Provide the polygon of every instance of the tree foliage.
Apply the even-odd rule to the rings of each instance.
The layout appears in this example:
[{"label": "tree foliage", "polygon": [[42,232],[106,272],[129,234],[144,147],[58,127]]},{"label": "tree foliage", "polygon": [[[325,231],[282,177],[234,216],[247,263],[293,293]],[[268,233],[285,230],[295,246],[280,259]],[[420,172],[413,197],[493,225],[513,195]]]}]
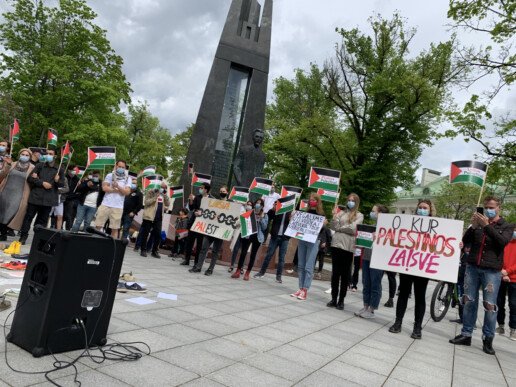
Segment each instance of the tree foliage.
[{"label": "tree foliage", "polygon": [[177,134],[172,137],[170,145],[169,162],[169,181],[173,184],[179,184],[180,182],[182,172],[186,161],[186,157],[190,144],[191,138],[195,124],[191,123],[185,130]]},{"label": "tree foliage", "polygon": [[[367,35],[356,28],[351,30],[337,29],[343,41],[336,48],[335,57],[326,63],[324,72],[326,90],[342,119],[346,145],[345,152],[340,155],[339,166],[344,173],[343,192],[355,191],[369,204],[390,202],[395,198],[394,189],[399,186],[406,187],[413,183],[413,177],[418,165],[416,161],[420,155],[424,145],[430,145],[436,133],[436,128],[449,100],[448,88],[458,77],[461,71],[452,64],[453,41],[430,45],[428,49],[415,56],[409,56],[409,46],[417,31],[405,27],[405,22],[397,14],[391,19],[371,18],[372,35]],[[337,159],[337,154],[331,154],[330,159]]]},{"label": "tree foliage", "polygon": [[106,37],[106,32],[94,24],[95,14],[87,5],[85,0],[60,0],[57,7],[47,6],[45,0],[11,0],[10,11],[3,13],[3,22],[0,26],[0,41],[4,48],[0,56],[0,90],[6,95],[21,109],[16,115],[22,129],[20,146],[45,145],[47,127],[58,128],[60,138],[72,141],[77,153],[85,156],[87,145],[117,145],[124,142],[124,118],[119,109],[120,102],[129,102],[130,86],[122,71],[122,58],[115,53]]},{"label": "tree foliage", "polygon": [[462,220],[465,222],[465,227],[469,226],[471,217],[476,208],[476,204],[480,193],[480,187],[468,184],[451,184],[447,183],[442,186],[440,191],[434,199],[439,216],[451,219]]}]

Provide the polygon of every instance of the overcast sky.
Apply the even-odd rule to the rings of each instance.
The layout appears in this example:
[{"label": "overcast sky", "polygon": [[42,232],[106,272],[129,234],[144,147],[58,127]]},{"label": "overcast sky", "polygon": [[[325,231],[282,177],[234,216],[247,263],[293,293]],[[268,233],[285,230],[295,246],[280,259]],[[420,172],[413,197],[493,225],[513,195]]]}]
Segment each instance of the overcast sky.
[{"label": "overcast sky", "polygon": [[[98,13],[98,23],[106,30],[113,47],[124,60],[124,70],[133,88],[133,100],[147,100],[153,114],[173,133],[183,130],[188,124],[195,121],[216,48],[231,0],[89,0],[88,4]],[[367,18],[377,13],[389,18],[396,10],[408,20],[409,26],[417,27],[418,32],[412,46],[413,55],[428,47],[431,42],[448,40],[450,34],[447,17],[448,0],[421,1],[409,0],[364,0],[360,1],[338,0],[274,0],[274,7],[268,99],[272,99],[272,80],[280,76],[291,78],[295,68],[307,69],[311,61],[320,65],[333,54],[334,46],[338,39],[335,27],[368,29]],[[471,159],[480,149],[474,144],[466,144],[461,140],[441,140],[431,148],[424,151],[419,161],[422,166],[448,173],[451,159]],[[502,111],[514,106],[516,102],[516,92],[504,91],[493,103],[493,108]],[[490,44],[486,37],[459,34],[460,40],[469,43]],[[456,99],[460,104],[469,98],[469,92],[454,92]]]}]

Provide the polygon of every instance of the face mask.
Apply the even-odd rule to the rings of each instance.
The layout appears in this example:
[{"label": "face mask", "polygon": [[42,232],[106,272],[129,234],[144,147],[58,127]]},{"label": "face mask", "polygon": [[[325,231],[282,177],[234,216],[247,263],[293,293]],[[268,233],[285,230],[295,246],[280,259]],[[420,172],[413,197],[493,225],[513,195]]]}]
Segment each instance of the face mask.
[{"label": "face mask", "polygon": [[6,147],[4,146],[0,146],[0,153],[5,153],[6,151]]},{"label": "face mask", "polygon": [[252,206],[250,205],[246,205],[245,207],[247,211],[252,210]]},{"label": "face mask", "polygon": [[349,200],[347,203],[348,210],[349,208],[350,210],[354,208],[355,206],[355,201],[353,201]]},{"label": "face mask", "polygon": [[92,180],[90,179],[92,179],[92,175],[88,175],[88,179]]},{"label": "face mask", "polygon": [[119,175],[121,175],[125,174],[125,168],[119,167],[116,169],[116,173]]},{"label": "face mask", "polygon": [[255,209],[257,210],[261,210],[262,206],[262,205],[258,203],[258,204],[255,205]]},{"label": "face mask", "polygon": [[485,209],[485,213],[488,218],[491,219],[495,217],[496,217],[496,210],[494,209]]},{"label": "face mask", "polygon": [[429,210],[420,208],[418,208],[417,211],[417,215],[422,216],[429,216]]},{"label": "face mask", "polygon": [[137,187],[136,184],[131,184],[131,188],[132,190],[136,190]]},{"label": "face mask", "polygon": [[54,160],[54,156],[52,155],[48,155],[46,156],[46,160],[48,163],[52,163]]},{"label": "face mask", "polygon": [[45,162],[46,160],[46,156],[44,155],[39,155],[39,161],[41,162]]},{"label": "face mask", "polygon": [[219,194],[220,198],[226,198],[227,196],[227,192],[220,192]]},{"label": "face mask", "polygon": [[96,183],[99,182],[99,177],[92,177],[92,181]]},{"label": "face mask", "polygon": [[370,219],[375,220],[377,219],[377,213],[373,211],[371,212],[370,213]]},{"label": "face mask", "polygon": [[160,191],[163,195],[164,194],[166,193],[166,189],[165,188],[161,188]]},{"label": "face mask", "polygon": [[29,161],[30,157],[28,156],[20,156],[19,161],[23,163],[27,163]]},{"label": "face mask", "polygon": [[514,231],[513,234],[513,239],[516,239],[516,231]]},{"label": "face mask", "polygon": [[203,188],[199,188],[198,192],[199,192],[200,195],[204,195],[204,189]]},{"label": "face mask", "polygon": [[317,201],[315,200],[309,200],[309,206],[312,207],[316,207],[317,205]]}]

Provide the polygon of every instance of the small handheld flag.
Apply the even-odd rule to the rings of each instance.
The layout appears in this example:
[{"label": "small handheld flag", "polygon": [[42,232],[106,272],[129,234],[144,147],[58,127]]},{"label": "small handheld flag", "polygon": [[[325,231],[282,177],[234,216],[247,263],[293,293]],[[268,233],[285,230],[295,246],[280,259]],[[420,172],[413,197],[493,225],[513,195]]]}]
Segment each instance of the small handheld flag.
[{"label": "small handheld flag", "polygon": [[341,173],[340,171],[329,169],[316,167],[312,167],[310,171],[308,188],[321,188],[323,189],[337,192],[339,189]]},{"label": "small handheld flag", "polygon": [[161,188],[161,185],[164,179],[163,176],[159,175],[149,175],[151,176],[143,177],[142,181],[142,185],[144,190],[158,189]]},{"label": "small handheld flag", "polygon": [[286,196],[282,198],[279,198],[276,202],[275,215],[279,215],[293,211],[295,208],[296,201],[296,197],[295,194],[291,194],[293,195]]},{"label": "small handheld flag", "polygon": [[321,200],[332,203],[334,204],[338,202],[339,196],[340,193],[338,192],[327,190],[320,188],[317,190],[317,194],[321,196]]},{"label": "small handheld flag", "polygon": [[20,129],[18,121],[15,119],[12,127],[10,131],[10,140],[11,144],[12,144],[17,141],[19,141],[20,133]]},{"label": "small handheld flag", "polygon": [[74,151],[72,146],[70,145],[69,141],[66,141],[65,145],[62,147],[61,152],[61,158],[64,165],[64,163],[68,164],[70,162],[71,158],[72,155]]},{"label": "small handheld flag", "polygon": [[373,244],[373,238],[375,232],[377,227],[363,224],[358,224],[356,234],[356,242],[355,240],[356,247],[361,247],[371,249]]},{"label": "small handheld flag", "polygon": [[184,194],[184,186],[182,185],[180,186],[174,186],[169,188],[169,194],[170,198],[175,199],[179,198],[183,198]]},{"label": "small handheld flag", "polygon": [[484,163],[476,161],[456,161],[451,163],[450,184],[461,183],[470,183],[483,187],[486,176],[488,165]]},{"label": "small handheld flag", "polygon": [[297,201],[301,197],[303,190],[302,188],[293,186],[282,186],[281,195],[281,197],[285,197],[290,195],[295,194]]},{"label": "small handheld flag", "polygon": [[48,129],[47,140],[47,146],[57,147],[58,138],[58,134],[57,130],[53,129],[54,128],[50,128]]},{"label": "small handheld flag", "polygon": [[145,176],[155,175],[156,173],[156,166],[153,165],[145,167],[145,168],[140,172],[138,177]]},{"label": "small handheld flag", "polygon": [[210,175],[194,172],[192,179],[192,186],[195,187],[199,187],[205,183],[210,184],[211,184],[211,180],[212,176]]},{"label": "small handheld flag", "polygon": [[79,178],[79,179],[83,177],[84,173],[86,168],[85,167],[77,166],[74,169],[75,173],[76,171],[76,176],[80,177]]},{"label": "small handheld flag", "polygon": [[244,238],[257,233],[257,228],[256,215],[254,210],[250,210],[240,215],[241,231],[241,237]]},{"label": "small handheld flag", "polygon": [[308,209],[308,200],[304,199],[303,198],[300,202],[300,207],[298,208],[302,211],[307,211]]},{"label": "small handheld flag", "polygon": [[245,203],[248,201],[249,195],[249,188],[243,187],[233,187],[230,193],[229,198],[230,199],[236,201],[236,202]]},{"label": "small handheld flag", "polygon": [[261,178],[259,177],[255,177],[250,187],[250,192],[255,193],[262,195],[268,195],[271,193],[273,182],[271,179]]},{"label": "small handheld flag", "polygon": [[97,168],[102,169],[106,166],[114,166],[116,159],[116,148],[107,146],[98,146],[94,147],[88,147],[88,158],[87,167],[88,169]]}]

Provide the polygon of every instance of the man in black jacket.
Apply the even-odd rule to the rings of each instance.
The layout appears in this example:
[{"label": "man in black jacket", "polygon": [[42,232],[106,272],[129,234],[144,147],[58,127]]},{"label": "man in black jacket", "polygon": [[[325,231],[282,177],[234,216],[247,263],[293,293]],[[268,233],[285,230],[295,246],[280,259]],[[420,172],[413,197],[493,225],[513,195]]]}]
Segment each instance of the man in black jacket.
[{"label": "man in black jacket", "polygon": [[484,214],[477,212],[472,216],[472,224],[464,234],[462,242],[465,246],[470,246],[465,276],[463,302],[464,306],[463,317],[463,326],[461,334],[450,340],[451,344],[470,346],[472,334],[477,320],[478,304],[478,289],[481,288],[483,293],[483,306],[485,311],[483,327],[483,352],[492,355],[496,354],[492,346],[495,334],[497,310],[497,297],[502,277],[501,272],[503,265],[503,257],[504,249],[511,239],[514,227],[500,217],[500,199],[489,195],[484,201]]},{"label": "man in black jacket", "polygon": [[58,170],[58,165],[55,160],[55,150],[47,149],[46,162],[36,165],[31,174],[27,177],[27,181],[31,187],[31,191],[29,195],[27,209],[20,232],[20,240],[21,244],[25,244],[33,219],[37,215],[35,225],[47,226],[49,215],[53,206],[57,206],[59,201],[58,196],[58,189],[64,187],[64,174],[62,170]]},{"label": "man in black jacket", "polygon": [[70,164],[66,173],[66,177],[69,189],[68,193],[65,195],[65,199],[63,204],[64,210],[63,217],[63,221],[66,225],[65,226],[66,230],[70,230],[72,228],[77,212],[77,208],[79,204],[80,200],[80,194],[75,191],[79,182],[79,178],[77,177],[74,164]]},{"label": "man in black jacket", "polygon": [[83,230],[89,227],[96,213],[98,205],[101,200],[100,195],[100,172],[97,170],[93,170],[77,187],[76,192],[79,196],[76,218],[71,231],[74,232],[78,232],[83,222],[84,222]]},{"label": "man in black jacket", "polygon": [[124,205],[122,217],[122,239],[126,239],[128,237],[129,229],[133,221],[134,217],[143,207],[143,195],[141,191],[137,186],[137,180],[133,178],[131,185],[131,193],[125,197],[124,201]]},{"label": "man in black jacket", "polygon": [[271,260],[277,248],[279,248],[279,257],[276,275],[276,280],[278,283],[282,283],[282,273],[285,260],[285,256],[287,251],[290,238],[284,234],[289,224],[291,213],[286,213],[278,215],[275,215],[275,203],[272,209],[268,213],[273,216],[272,226],[270,232],[271,236],[266,256],[264,259],[262,266],[259,272],[253,276],[256,278],[263,278]]}]

